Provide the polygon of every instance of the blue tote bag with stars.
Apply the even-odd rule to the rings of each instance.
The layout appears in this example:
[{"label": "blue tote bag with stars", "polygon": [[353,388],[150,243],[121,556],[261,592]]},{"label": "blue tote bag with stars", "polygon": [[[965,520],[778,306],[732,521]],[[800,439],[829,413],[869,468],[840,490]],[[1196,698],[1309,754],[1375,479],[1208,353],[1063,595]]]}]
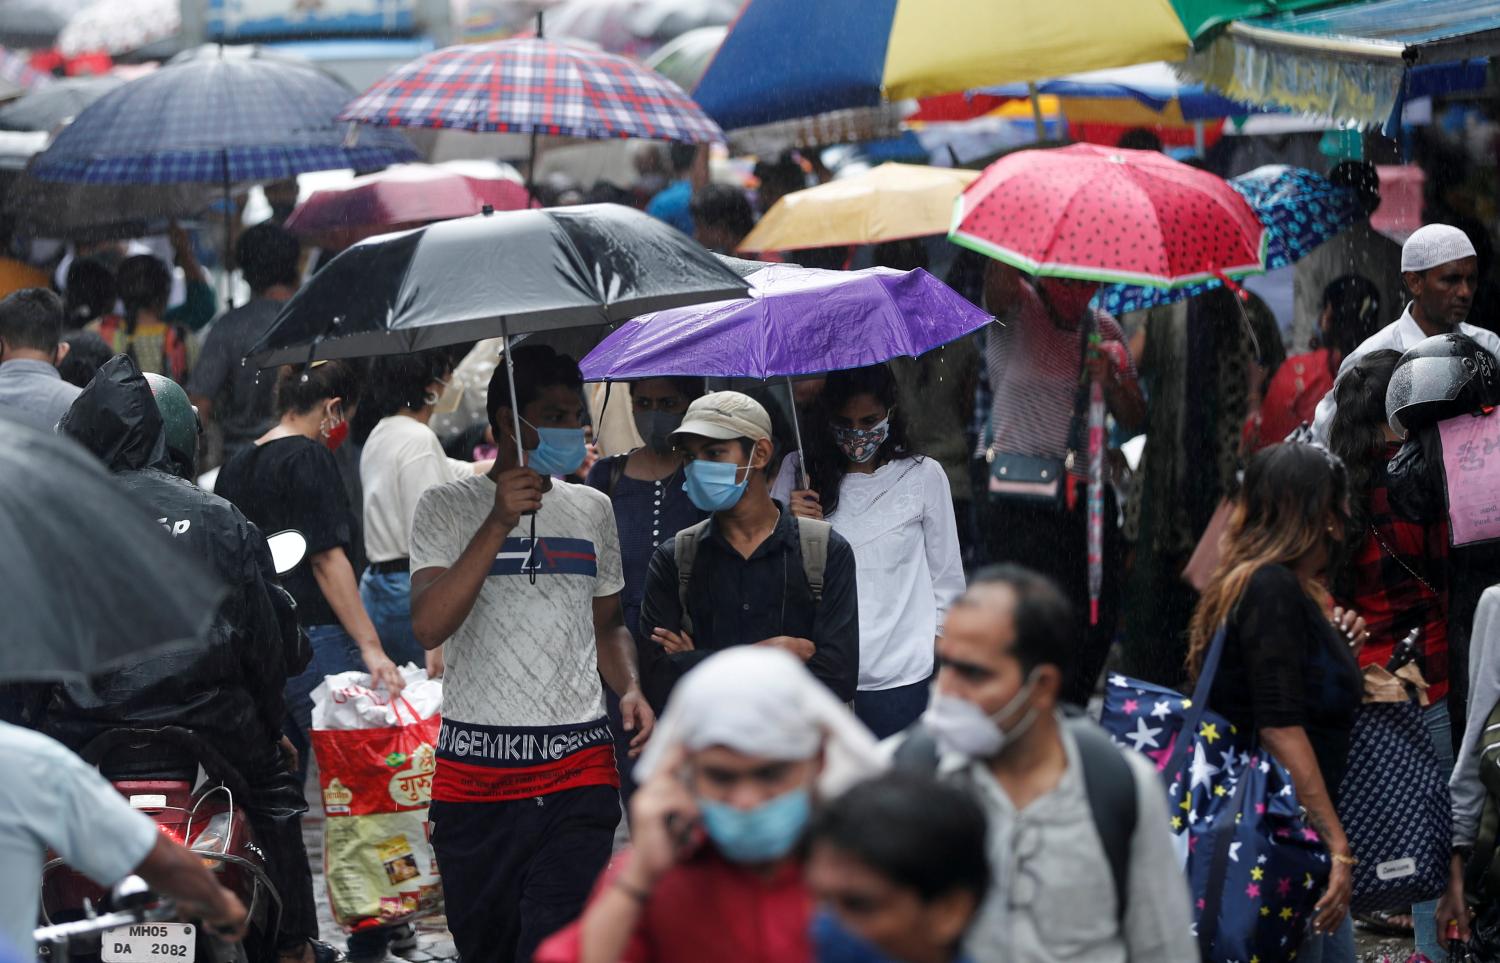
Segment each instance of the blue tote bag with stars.
[{"label": "blue tote bag with stars", "polygon": [[1161,773],[1168,799],[1172,833],[1195,901],[1196,934],[1204,963],[1268,963],[1291,958],[1307,933],[1314,906],[1326,887],[1330,864],[1327,848],[1302,816],[1289,773],[1259,745],[1253,733],[1242,733],[1205,705],[1221,658],[1226,632],[1221,628],[1212,641],[1192,698],[1169,689],[1114,674],[1109,679],[1101,723],[1118,744],[1146,755]]}]

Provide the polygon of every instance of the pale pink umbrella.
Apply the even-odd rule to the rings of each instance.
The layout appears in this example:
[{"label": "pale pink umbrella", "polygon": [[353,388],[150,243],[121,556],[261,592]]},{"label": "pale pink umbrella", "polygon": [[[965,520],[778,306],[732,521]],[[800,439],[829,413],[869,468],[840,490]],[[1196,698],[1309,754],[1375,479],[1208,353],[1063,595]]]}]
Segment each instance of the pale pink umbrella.
[{"label": "pale pink umbrella", "polygon": [[527,189],[514,179],[477,177],[425,164],[396,165],[376,173],[360,176],[339,187],[318,190],[295,208],[285,223],[286,229],[328,248],[341,249],[363,239],[384,233],[480,213],[487,207],[496,211],[520,210],[528,206]]}]

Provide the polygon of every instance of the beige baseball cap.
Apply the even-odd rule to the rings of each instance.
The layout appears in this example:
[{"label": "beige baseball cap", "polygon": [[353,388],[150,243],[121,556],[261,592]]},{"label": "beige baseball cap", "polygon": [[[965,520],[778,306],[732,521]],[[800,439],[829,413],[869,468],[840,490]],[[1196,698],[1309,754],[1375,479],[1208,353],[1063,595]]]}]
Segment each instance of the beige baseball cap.
[{"label": "beige baseball cap", "polygon": [[671,434],[673,438],[690,435],[720,440],[748,438],[753,441],[772,438],[771,420],[764,407],[748,395],[733,391],[721,391],[707,394],[693,401],[686,412],[681,426]]}]

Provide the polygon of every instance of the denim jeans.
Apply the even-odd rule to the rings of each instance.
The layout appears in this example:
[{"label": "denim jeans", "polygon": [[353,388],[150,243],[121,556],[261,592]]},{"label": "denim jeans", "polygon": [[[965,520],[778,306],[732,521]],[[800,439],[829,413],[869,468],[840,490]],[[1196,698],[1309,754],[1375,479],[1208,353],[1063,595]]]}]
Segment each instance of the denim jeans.
[{"label": "denim jeans", "polygon": [[1299,963],[1354,963],[1356,958],[1352,923],[1352,919],[1347,913],[1342,923],[1335,932],[1325,935],[1309,935],[1295,957]]},{"label": "denim jeans", "polygon": [[[1447,701],[1443,700],[1430,705],[1423,711],[1423,718],[1436,751],[1439,763],[1445,776],[1451,775],[1455,761],[1451,736],[1451,723]],[[1447,950],[1439,944],[1439,934],[1435,915],[1438,901],[1432,900],[1413,905],[1412,910],[1416,951],[1434,960],[1445,959]]]},{"label": "denim jeans", "polygon": [[412,630],[410,608],[410,573],[404,572],[379,574],[367,569],[361,579],[360,593],[363,604],[376,629],[385,653],[400,667],[410,663],[420,667],[425,666],[425,650],[417,641]]},{"label": "denim jeans", "polygon": [[288,680],[284,692],[288,715],[284,731],[299,753],[298,781],[304,785],[311,748],[310,735],[313,704],[311,694],[326,676],[353,670],[363,670],[364,665],[356,643],[339,624],[310,625],[305,628],[312,648],[312,657],[307,667],[301,674]]}]

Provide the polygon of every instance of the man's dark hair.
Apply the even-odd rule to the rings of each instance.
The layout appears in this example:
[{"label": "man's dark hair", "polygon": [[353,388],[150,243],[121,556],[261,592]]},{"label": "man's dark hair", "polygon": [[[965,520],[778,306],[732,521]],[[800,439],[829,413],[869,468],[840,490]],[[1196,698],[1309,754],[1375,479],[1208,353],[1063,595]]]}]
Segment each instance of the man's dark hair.
[{"label": "man's dark hair", "polygon": [[1120,136],[1116,145],[1121,148],[1161,152],[1164,146],[1158,134],[1148,128],[1137,127],[1126,131]]},{"label": "man's dark hair", "polygon": [[170,297],[172,278],[171,270],[162,260],[152,255],[137,255],[125,259],[120,265],[116,274],[116,281],[119,297],[129,321],[133,322],[138,312],[143,309],[158,311],[164,310]]},{"label": "man's dark hair", "polygon": [[861,782],[824,806],[809,825],[809,845],[827,844],[855,859],[902,889],[913,890],[924,904],[956,890],[972,893],[977,907],[983,901],[992,879],[986,844],[987,822],[983,810],[967,791],[922,775],[896,770]]},{"label": "man's dark hair", "polygon": [[1055,665],[1067,672],[1072,670],[1078,627],[1073,605],[1050,578],[1018,565],[1006,563],[985,568],[978,572],[969,584],[969,591],[984,587],[1001,585],[1009,587],[1016,597],[1012,616],[1015,632],[1013,651],[1026,673],[1043,664]]},{"label": "man's dark hair", "polygon": [[45,352],[55,352],[63,331],[63,304],[59,296],[47,288],[27,288],[15,292],[0,300],[0,337],[6,348],[27,349]]},{"label": "man's dark hair", "polygon": [[81,388],[87,386],[102,365],[113,356],[112,348],[97,334],[91,331],[75,331],[62,338],[70,349],[58,366],[59,375],[64,381]]},{"label": "man's dark hair", "polygon": [[275,388],[275,408],[277,415],[306,413],[326,399],[341,398],[346,409],[358,404],[365,372],[365,363],[354,359],[337,359],[310,365],[288,365],[281,368]]},{"label": "man's dark hair", "polygon": [[743,238],[754,226],[754,214],[744,192],[732,186],[720,184],[709,184],[697,190],[691,198],[690,213],[696,223],[721,226],[737,237]]},{"label": "man's dark hair", "polygon": [[1366,215],[1370,215],[1380,206],[1381,196],[1379,175],[1375,166],[1366,161],[1356,160],[1344,160],[1335,165],[1329,173],[1329,181],[1335,186],[1352,188],[1358,194],[1361,205]]},{"label": "man's dark hair", "polygon": [[301,246],[298,238],[277,224],[266,222],[249,228],[240,235],[235,246],[236,262],[252,292],[258,294],[275,285],[283,285],[294,288],[300,284],[300,268]]},{"label": "man's dark hair", "polygon": [[672,169],[675,174],[684,174],[690,170],[696,157],[697,151],[697,145],[677,143],[672,143],[669,148],[669,156]]},{"label": "man's dark hair", "polygon": [[81,257],[72,262],[66,275],[64,298],[65,330],[79,329],[112,311],[118,296],[114,274],[105,264],[91,257]]},{"label": "man's dark hair", "polygon": [[[515,381],[516,403],[522,411],[547,388],[560,385],[581,392],[583,382],[577,363],[571,356],[560,354],[548,345],[523,345],[512,349]],[[501,409],[510,410],[511,398],[506,366],[503,360],[496,367],[489,384],[486,401],[486,414],[496,437],[500,436],[503,427],[496,413]]]}]

